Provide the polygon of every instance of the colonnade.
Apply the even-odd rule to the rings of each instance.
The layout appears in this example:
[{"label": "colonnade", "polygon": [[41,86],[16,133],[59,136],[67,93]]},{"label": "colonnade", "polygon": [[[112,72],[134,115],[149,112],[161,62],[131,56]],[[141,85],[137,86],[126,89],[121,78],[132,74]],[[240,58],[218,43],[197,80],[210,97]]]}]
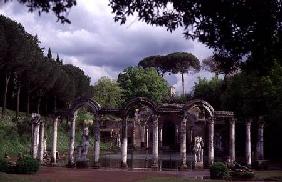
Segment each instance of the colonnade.
[{"label": "colonnade", "polygon": [[44,132],[45,128],[44,126],[45,124],[43,120],[42,121],[39,114],[33,114],[32,117],[32,146],[31,150],[32,156],[34,159],[38,159],[41,163],[43,161],[44,153],[46,149],[45,146],[45,140],[44,136],[45,130]]},{"label": "colonnade", "polygon": [[[40,115],[33,115],[32,124],[32,154],[33,158],[38,158],[42,163],[44,152],[44,122],[40,119]],[[153,143],[152,148],[153,159],[152,168],[158,168],[159,148],[162,144],[162,129],[159,125],[158,115],[153,115],[152,118]],[[187,148],[186,144],[187,138],[187,118],[184,116],[180,124],[180,148],[181,164],[180,169],[184,169],[187,168]],[[75,162],[74,152],[75,148],[75,138],[76,116],[76,112],[73,118],[70,118],[69,142],[68,163],[69,166],[74,166]],[[122,125],[122,136],[121,153],[121,167],[126,168],[127,166],[128,135],[128,123],[127,119],[124,119]],[[260,121],[258,124],[258,131],[256,147],[256,160],[260,160],[264,159],[264,122]],[[208,161],[210,165],[214,162],[214,118],[209,118],[207,123],[209,132],[208,139]],[[235,119],[230,117],[229,122],[229,156],[230,162],[235,162]],[[246,123],[246,154],[245,152],[246,160],[246,164],[251,166],[252,162],[252,157],[251,128],[252,120],[248,120]],[[95,123],[94,131],[95,131],[94,137],[95,141],[94,154],[94,161],[95,167],[99,167],[100,147],[100,128],[99,121]],[[52,164],[57,162],[57,131],[59,117],[55,117],[53,120],[53,128],[51,160]],[[149,139],[148,128],[144,128],[146,133],[143,141],[148,149],[148,145]]]}]

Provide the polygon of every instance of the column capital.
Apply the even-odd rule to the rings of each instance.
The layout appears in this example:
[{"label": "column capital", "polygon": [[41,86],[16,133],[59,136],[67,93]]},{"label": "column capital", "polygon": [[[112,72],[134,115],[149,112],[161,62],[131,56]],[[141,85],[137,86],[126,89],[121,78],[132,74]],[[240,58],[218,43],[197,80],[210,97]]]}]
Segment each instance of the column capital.
[{"label": "column capital", "polygon": [[159,114],[153,114],[152,117],[153,121],[158,120],[160,116]]},{"label": "column capital", "polygon": [[232,118],[229,119],[230,124],[235,124],[236,120],[236,119],[232,117]]},{"label": "column capital", "polygon": [[251,126],[251,123],[254,122],[250,119],[251,120],[247,120],[245,124],[247,125],[245,126]]},{"label": "column capital", "polygon": [[209,124],[214,124],[215,122],[214,117],[209,117],[207,120]]}]

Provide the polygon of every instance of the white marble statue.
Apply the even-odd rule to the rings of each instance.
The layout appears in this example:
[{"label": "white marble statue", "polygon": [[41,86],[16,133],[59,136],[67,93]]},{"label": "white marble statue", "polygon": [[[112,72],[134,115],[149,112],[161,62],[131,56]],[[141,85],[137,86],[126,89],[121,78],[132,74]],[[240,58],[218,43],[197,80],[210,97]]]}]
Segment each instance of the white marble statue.
[{"label": "white marble statue", "polygon": [[197,135],[194,139],[194,147],[195,161],[196,163],[201,162],[203,162],[203,151],[204,143],[202,137],[198,136]]}]

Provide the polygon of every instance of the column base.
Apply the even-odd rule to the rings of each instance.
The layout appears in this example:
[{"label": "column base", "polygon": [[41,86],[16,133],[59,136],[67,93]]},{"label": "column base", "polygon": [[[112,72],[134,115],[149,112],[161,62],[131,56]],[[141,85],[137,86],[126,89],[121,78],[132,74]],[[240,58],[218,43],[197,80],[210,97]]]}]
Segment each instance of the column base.
[{"label": "column base", "polygon": [[153,171],[158,171],[159,169],[159,167],[157,163],[153,163],[151,167]]},{"label": "column base", "polygon": [[70,162],[65,166],[68,168],[74,168],[75,167],[75,163],[71,162]]},{"label": "column base", "polygon": [[186,171],[188,168],[189,167],[185,164],[182,164],[179,168],[180,171]]},{"label": "column base", "polygon": [[195,169],[203,169],[204,167],[203,162],[195,162]]},{"label": "column base", "polygon": [[57,163],[53,162],[51,162],[50,165],[52,167],[57,167],[59,165]]},{"label": "column base", "polygon": [[120,167],[123,169],[127,169],[128,167],[127,163],[124,163],[122,161]]},{"label": "column base", "polygon": [[99,169],[100,167],[100,163],[98,162],[94,162],[94,164],[93,168],[95,169]]}]

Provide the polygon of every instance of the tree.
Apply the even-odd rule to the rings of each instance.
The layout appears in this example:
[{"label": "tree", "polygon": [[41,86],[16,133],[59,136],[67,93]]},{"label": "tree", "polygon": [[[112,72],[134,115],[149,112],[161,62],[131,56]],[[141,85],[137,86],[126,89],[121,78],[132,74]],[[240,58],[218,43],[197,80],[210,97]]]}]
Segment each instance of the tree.
[{"label": "tree", "polygon": [[110,5],[115,15],[114,19],[124,24],[129,16],[137,15],[140,21],[144,21],[148,24],[166,27],[169,31],[173,31],[179,27],[183,27],[186,38],[196,39],[208,46],[216,51],[223,50],[227,52],[231,55],[235,55],[241,57],[245,57],[247,66],[243,68],[248,70],[255,71],[261,74],[266,74],[275,60],[282,57],[281,50],[282,46],[281,42],[282,34],[282,8],[281,10],[282,2],[279,0],[257,1],[244,1],[230,0],[226,1],[218,0],[151,0],[132,0],[126,1],[114,0],[110,0]]},{"label": "tree", "polygon": [[128,67],[130,68],[126,68],[123,72],[118,75],[118,82],[123,90],[124,90],[125,101],[126,101],[135,97],[146,97],[156,102],[160,102],[165,99],[168,95],[169,93],[169,89],[168,84],[165,79],[160,76],[154,68],[148,68],[144,69],[140,67]]},{"label": "tree", "polygon": [[176,74],[180,73],[182,76],[182,85],[183,95],[185,94],[184,85],[184,74],[190,72],[188,71],[198,72],[200,69],[200,62],[194,55],[190,53],[180,52],[176,52],[163,56],[150,56],[145,58],[138,63],[138,65],[144,68],[147,68],[154,67],[162,77],[167,72],[171,73]]},{"label": "tree", "polygon": [[166,65],[165,63],[165,59],[163,59],[163,56],[158,55],[156,56],[150,56],[143,59],[138,63],[138,66],[145,68],[149,68],[152,67],[156,69],[158,73],[162,76],[168,71],[165,65]]},{"label": "tree", "polygon": [[[71,7],[75,6],[76,4],[76,0],[43,0],[45,1],[39,0],[28,0],[30,1],[22,0],[16,0],[20,3],[23,4],[28,7],[28,10],[29,12],[38,11],[38,12],[40,16],[42,12],[48,13],[51,11],[53,12],[61,23],[70,23],[70,21],[66,16]],[[0,2],[3,1],[6,3],[7,2],[9,2],[9,0],[0,0]]]},{"label": "tree", "polygon": [[[3,104],[2,110],[3,116],[7,107],[16,110],[16,116],[17,118],[22,105],[25,105],[27,116],[30,112],[30,108],[36,105],[36,112],[40,112],[41,105],[45,103],[45,111],[41,114],[49,114],[48,105],[53,104],[54,108],[52,112],[57,110],[57,102],[59,108],[64,107],[76,97],[83,96],[90,96],[90,78],[84,74],[83,70],[71,65],[63,65],[61,59],[59,63],[52,59],[51,53],[51,49],[49,49],[49,55],[45,57],[42,50],[39,46],[39,41],[37,37],[27,33],[21,25],[4,16],[0,16],[0,87],[0,91],[3,98],[0,99]],[[13,100],[17,101],[15,106]]]},{"label": "tree", "polygon": [[106,77],[101,77],[93,87],[93,99],[97,101],[102,107],[111,108],[116,108],[120,106],[123,102],[123,91],[122,89],[117,82]]},{"label": "tree", "polygon": [[167,62],[167,67],[170,71],[171,73],[175,74],[180,73],[182,77],[182,87],[183,95],[185,94],[184,85],[184,75],[185,73],[194,72],[198,72],[200,69],[200,61],[194,55],[190,53],[180,52],[175,52],[177,53],[168,54],[165,59],[167,59],[166,64]]},{"label": "tree", "polygon": [[236,73],[239,69],[239,62],[238,58],[234,57],[223,52],[220,52],[213,55],[202,61],[202,68],[206,70],[215,73],[215,75],[217,78],[219,74],[223,74],[224,76],[224,78],[229,75],[233,73]]},{"label": "tree", "polygon": [[217,77],[214,77],[210,80],[198,78],[198,82],[194,85],[192,93],[193,93],[192,98],[193,99],[200,99],[204,100],[208,102],[217,110],[222,110],[222,108],[221,103],[222,103],[221,99],[224,90],[222,88],[223,84],[223,80],[222,80]]},{"label": "tree", "polygon": [[52,60],[52,53],[50,47],[48,50],[47,56],[48,60]]}]

